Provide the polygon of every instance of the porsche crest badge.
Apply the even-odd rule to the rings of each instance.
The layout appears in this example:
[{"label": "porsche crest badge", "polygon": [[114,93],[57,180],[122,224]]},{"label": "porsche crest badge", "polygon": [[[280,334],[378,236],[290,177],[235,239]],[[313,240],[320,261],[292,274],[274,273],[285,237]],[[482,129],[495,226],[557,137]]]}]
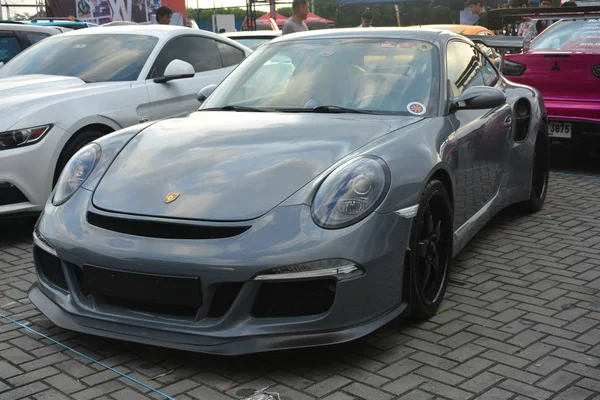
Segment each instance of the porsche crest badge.
[{"label": "porsche crest badge", "polygon": [[177,193],[172,192],[170,193],[169,193],[165,196],[164,201],[167,204],[171,203],[177,199],[180,195],[181,194]]}]

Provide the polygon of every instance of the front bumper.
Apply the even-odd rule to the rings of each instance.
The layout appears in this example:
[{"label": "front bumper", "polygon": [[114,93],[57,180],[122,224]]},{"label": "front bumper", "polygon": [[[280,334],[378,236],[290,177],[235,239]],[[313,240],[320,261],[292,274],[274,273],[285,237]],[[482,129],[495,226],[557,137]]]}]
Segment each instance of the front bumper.
[{"label": "front bumper", "polygon": [[53,126],[52,128],[39,143],[34,144],[20,148],[0,151],[0,219],[8,218],[17,215],[24,215],[38,213],[42,210],[51,190],[57,155],[66,136],[66,132],[57,126]]},{"label": "front bumper", "polygon": [[[411,219],[395,214],[373,214],[352,227],[334,231],[322,230],[312,223],[309,207],[303,205],[277,208],[257,221],[244,233],[227,238],[204,240],[156,238],[150,233],[136,236],[95,226],[88,221],[87,211],[101,212],[90,205],[91,192],[81,189],[61,208],[48,205],[36,228],[46,242],[34,248],[38,281],[29,292],[30,299],[52,322],[66,329],[118,339],[199,352],[230,355],[341,343],[361,337],[391,321],[408,309],[403,299],[404,259],[410,233]],[[199,278],[202,305],[187,314],[164,304],[146,304],[142,310],[131,302],[99,299],[83,290],[82,268],[89,264],[125,272]],[[361,267],[361,274],[339,280],[326,277],[271,282],[256,280],[256,276],[277,267],[325,259],[346,259]],[[235,289],[224,306],[217,295],[222,285],[235,285]],[[42,263],[54,250],[58,266],[52,274]],[[219,313],[210,311],[215,303],[221,304]],[[324,296],[319,287],[334,293],[331,297]]]}]

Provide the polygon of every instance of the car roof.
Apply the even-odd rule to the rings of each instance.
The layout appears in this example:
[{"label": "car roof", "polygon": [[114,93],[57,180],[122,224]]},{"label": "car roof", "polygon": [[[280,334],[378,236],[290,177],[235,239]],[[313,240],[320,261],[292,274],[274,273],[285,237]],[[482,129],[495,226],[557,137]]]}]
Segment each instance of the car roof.
[{"label": "car roof", "polygon": [[54,27],[42,26],[33,26],[29,24],[23,23],[16,23],[2,22],[0,25],[0,31],[5,31],[9,30],[14,31],[38,32],[48,33],[52,35],[59,34],[62,32]]},{"label": "car roof", "polygon": [[264,30],[258,30],[256,31],[247,31],[227,32],[223,33],[224,36],[233,38],[254,37],[277,37],[282,35],[282,31]]},{"label": "car roof", "polygon": [[279,43],[285,41],[292,41],[302,39],[320,39],[359,38],[404,39],[410,39],[421,40],[431,42],[437,42],[440,37],[454,37],[463,38],[465,37],[446,30],[427,28],[391,27],[375,27],[370,29],[356,28],[338,28],[308,31],[290,34],[275,38],[269,43]]},{"label": "car roof", "polygon": [[54,19],[50,18],[48,19],[38,19],[34,20],[26,21],[26,23],[34,25],[43,26],[53,26],[74,27],[95,27],[99,25],[89,22],[81,21],[77,21],[61,19]]}]

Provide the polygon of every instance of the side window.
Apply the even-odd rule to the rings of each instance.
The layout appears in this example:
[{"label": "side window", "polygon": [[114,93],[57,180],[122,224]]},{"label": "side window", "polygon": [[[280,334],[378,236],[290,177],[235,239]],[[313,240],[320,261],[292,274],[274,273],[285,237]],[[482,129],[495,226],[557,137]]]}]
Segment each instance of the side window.
[{"label": "side window", "polygon": [[217,41],[217,47],[220,53],[223,67],[227,67],[235,65],[240,63],[245,57],[245,55],[243,51],[223,42]]},{"label": "side window", "polygon": [[452,41],[448,43],[447,52],[447,67],[448,77],[453,91],[452,95],[456,97],[460,95],[464,90],[470,87],[484,85],[482,72],[481,55],[475,48],[466,43],[458,41]]},{"label": "side window", "polygon": [[194,36],[181,36],[167,42],[159,54],[149,74],[148,79],[163,76],[166,68],[171,61],[178,59],[189,63],[193,66],[196,73],[222,68],[221,57],[215,41],[211,39]]},{"label": "side window", "polygon": [[22,51],[21,45],[15,36],[0,36],[0,62],[6,63],[15,56]]},{"label": "side window", "polygon": [[483,66],[481,71],[482,73],[484,85],[489,86],[495,86],[499,79],[498,72],[494,68],[490,60],[486,57],[482,55],[481,58]]},{"label": "side window", "polygon": [[27,33],[24,35],[26,35],[28,42],[32,45],[50,36],[49,34],[39,33]]}]

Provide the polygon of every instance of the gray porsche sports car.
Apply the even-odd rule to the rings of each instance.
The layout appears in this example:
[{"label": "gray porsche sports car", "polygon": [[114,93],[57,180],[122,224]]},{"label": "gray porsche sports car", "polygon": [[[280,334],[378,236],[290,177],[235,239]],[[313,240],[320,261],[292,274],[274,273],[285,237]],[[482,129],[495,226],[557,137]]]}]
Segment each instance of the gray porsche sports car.
[{"label": "gray porsche sports car", "polygon": [[[86,145],[68,162],[34,230],[34,256],[38,280],[29,293],[30,300],[52,321],[63,328],[112,338],[195,351],[229,355],[339,343],[356,339],[399,317],[428,318],[436,314],[446,290],[451,258],[501,209],[515,202],[531,213],[541,209],[546,196],[548,177],[548,145],[545,104],[536,89],[508,82],[468,38],[447,31],[398,28],[318,30],[283,36],[265,44],[239,65],[219,86],[199,91],[200,108],[197,112],[122,129]],[[490,38],[480,37],[489,48],[502,46]]]}]

